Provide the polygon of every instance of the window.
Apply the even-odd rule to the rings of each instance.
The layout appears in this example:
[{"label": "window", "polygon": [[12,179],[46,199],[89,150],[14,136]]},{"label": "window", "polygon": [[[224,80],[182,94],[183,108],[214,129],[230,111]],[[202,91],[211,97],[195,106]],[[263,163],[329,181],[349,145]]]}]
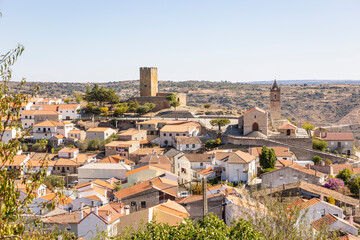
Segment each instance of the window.
[{"label": "window", "polygon": [[48,128],[48,131],[50,131],[50,128]]},{"label": "window", "polygon": [[27,117],[29,116],[25,116],[25,119],[29,118]]},{"label": "window", "polygon": [[176,134],[176,136],[179,136],[179,134]]},{"label": "window", "polygon": [[345,142],[345,145],[348,145],[348,142]]},{"label": "window", "polygon": [[166,133],[163,133],[163,136],[166,136]]},{"label": "window", "polygon": [[151,125],[148,125],[148,128],[151,128]]},{"label": "window", "polygon": [[283,175],[280,175],[279,178],[281,180],[283,180]]},{"label": "window", "polygon": [[255,120],[256,119],[256,115],[254,115]]},{"label": "window", "polygon": [[68,166],[67,168],[68,172],[70,169]]},{"label": "window", "polygon": [[183,135],[184,136],[186,136],[185,132]]},{"label": "window", "polygon": [[146,208],[146,201],[141,201],[141,208]]},{"label": "window", "polygon": [[25,123],[25,126],[27,126],[27,123]]},{"label": "window", "polygon": [[334,145],[334,142],[331,142],[331,145]]},{"label": "window", "polygon": [[172,136],[172,133],[169,133],[169,136]]},{"label": "window", "polygon": [[186,148],[189,148],[189,144],[186,144]]},{"label": "window", "polygon": [[297,175],[293,175],[293,179],[296,180],[298,179],[298,176]]},{"label": "window", "polygon": [[132,201],[131,204],[131,206],[136,206],[136,202]]},{"label": "window", "polygon": [[203,165],[203,163],[200,163],[201,168]]},{"label": "window", "polygon": [[192,144],[192,148],[195,148],[195,144]]},{"label": "window", "polygon": [[332,214],[337,217],[338,217],[338,214],[334,214],[336,213]]}]

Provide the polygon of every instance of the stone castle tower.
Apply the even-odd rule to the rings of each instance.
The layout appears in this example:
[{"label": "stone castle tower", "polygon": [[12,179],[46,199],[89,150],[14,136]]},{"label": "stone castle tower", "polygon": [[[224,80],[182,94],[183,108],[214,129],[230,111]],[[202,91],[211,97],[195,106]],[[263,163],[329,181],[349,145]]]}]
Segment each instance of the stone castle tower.
[{"label": "stone castle tower", "polygon": [[279,86],[277,85],[276,78],[270,90],[270,108],[271,120],[280,120],[281,118],[281,105],[280,94],[281,94]]},{"label": "stone castle tower", "polygon": [[158,90],[158,81],[157,68],[155,67],[141,67],[140,70],[140,96],[142,97],[157,96]]}]

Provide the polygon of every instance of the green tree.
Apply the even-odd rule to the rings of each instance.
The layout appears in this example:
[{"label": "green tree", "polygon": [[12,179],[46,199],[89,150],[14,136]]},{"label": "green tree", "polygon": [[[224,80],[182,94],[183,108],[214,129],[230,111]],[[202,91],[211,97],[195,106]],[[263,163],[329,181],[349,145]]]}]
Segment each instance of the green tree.
[{"label": "green tree", "polygon": [[98,138],[96,138],[92,140],[89,142],[89,144],[88,148],[91,150],[98,150],[100,149],[102,144],[101,145],[101,140]]},{"label": "green tree", "polygon": [[43,184],[44,184],[49,188],[51,189],[63,187],[65,183],[64,179],[59,177],[55,175],[50,175],[43,178]]},{"label": "green tree", "polygon": [[277,157],[276,159],[275,151],[272,149],[270,149],[263,145],[261,155],[260,153],[259,158],[260,166],[264,169],[272,169],[275,167],[276,161]]},{"label": "green tree", "polygon": [[169,100],[169,104],[172,108],[173,106],[175,111],[176,111],[176,107],[180,106],[180,102],[179,101],[176,93],[174,93],[168,96],[167,97],[168,102]]},{"label": "green tree", "polygon": [[128,108],[124,107],[116,107],[114,110],[114,115],[117,116],[122,115],[127,112]]},{"label": "green tree", "polygon": [[336,178],[342,179],[346,184],[350,184],[349,183],[351,177],[354,173],[350,170],[346,168],[342,170],[336,175]]},{"label": "green tree", "polygon": [[210,121],[210,124],[213,126],[218,126],[219,130],[220,131],[221,131],[221,127],[225,126],[230,124],[230,120],[226,118],[222,118],[218,119],[214,119]]},{"label": "green tree", "polygon": [[22,145],[22,149],[25,153],[26,152],[28,151],[28,147],[27,144],[23,143]]},{"label": "green tree", "polygon": [[75,101],[79,104],[82,102],[83,98],[84,97],[80,94],[76,93],[73,94],[75,98]]},{"label": "green tree", "polygon": [[81,152],[85,152],[88,148],[88,143],[86,139],[85,140],[81,140],[76,142],[76,146],[78,147]]},{"label": "green tree", "polygon": [[71,102],[71,99],[69,98],[65,98],[64,101],[67,105],[68,104]]},{"label": "green tree", "polygon": [[358,195],[359,194],[360,182],[360,178],[357,178],[353,181],[352,182],[350,186],[350,192],[354,194],[354,195]]},{"label": "green tree", "polygon": [[313,130],[315,128],[314,125],[313,125],[308,122],[304,122],[302,126],[302,128],[308,131]]},{"label": "green tree", "polygon": [[320,150],[320,151],[324,151],[327,146],[327,142],[319,139],[314,138],[313,141],[313,149]]},{"label": "green tree", "polygon": [[211,106],[211,104],[204,104],[204,108],[207,109],[209,109]]},{"label": "green tree", "polygon": [[106,116],[108,115],[109,109],[108,107],[102,107],[100,108],[101,114],[101,115]]},{"label": "green tree", "polygon": [[147,108],[148,106],[149,111],[152,111],[154,108],[155,110],[156,104],[148,102],[147,102],[144,104]]},{"label": "green tree", "polygon": [[139,104],[137,100],[136,99],[133,101],[129,101],[128,105],[129,109],[129,111],[134,113],[140,105]]},{"label": "green tree", "polygon": [[319,164],[322,160],[323,159],[319,156],[314,156],[312,160],[315,164],[315,165]]},{"label": "green tree", "polygon": [[119,181],[114,184],[115,186],[115,191],[119,191],[123,189],[123,187],[120,181]]}]

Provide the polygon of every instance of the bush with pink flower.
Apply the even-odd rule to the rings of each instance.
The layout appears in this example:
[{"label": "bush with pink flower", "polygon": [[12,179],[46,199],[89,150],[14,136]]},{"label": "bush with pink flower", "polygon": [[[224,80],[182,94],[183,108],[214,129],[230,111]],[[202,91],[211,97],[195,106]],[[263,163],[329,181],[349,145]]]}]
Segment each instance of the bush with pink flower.
[{"label": "bush with pink flower", "polygon": [[328,188],[332,190],[337,190],[344,186],[344,183],[342,179],[332,178],[330,179],[322,186]]}]

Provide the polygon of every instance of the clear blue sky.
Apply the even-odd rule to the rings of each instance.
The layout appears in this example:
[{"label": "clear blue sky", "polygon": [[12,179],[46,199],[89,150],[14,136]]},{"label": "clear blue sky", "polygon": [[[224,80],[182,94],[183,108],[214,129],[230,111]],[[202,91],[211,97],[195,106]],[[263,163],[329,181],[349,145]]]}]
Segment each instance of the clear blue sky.
[{"label": "clear blue sky", "polygon": [[63,0],[59,1],[39,0],[0,0],[0,10],[3,14],[0,24],[0,53],[3,53],[20,43],[26,47],[25,52],[14,68],[14,79],[19,80],[22,76],[31,81],[105,82],[138,79],[140,66],[157,66],[160,80],[224,80],[240,82],[281,79],[360,79],[360,0],[354,0],[185,0],[135,0],[119,1]]}]

